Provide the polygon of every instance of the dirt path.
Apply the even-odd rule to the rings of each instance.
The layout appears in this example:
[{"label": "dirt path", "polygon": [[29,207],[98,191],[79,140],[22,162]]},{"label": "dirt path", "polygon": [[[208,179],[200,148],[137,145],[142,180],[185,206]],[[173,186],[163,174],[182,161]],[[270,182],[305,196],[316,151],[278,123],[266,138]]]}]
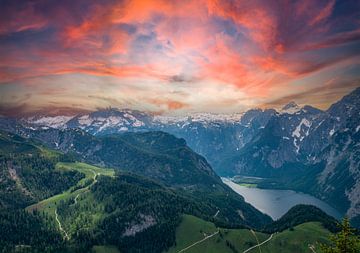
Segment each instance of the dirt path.
[{"label": "dirt path", "polygon": [[266,243],[272,239],[273,235],[272,233],[269,238],[261,243],[254,246],[242,252],[245,253],[246,253],[252,250],[253,249],[258,247]]},{"label": "dirt path", "polygon": [[78,204],[77,203],[77,200],[80,195],[80,192],[79,195],[78,193],[74,199],[74,205]]},{"label": "dirt path", "polygon": [[[88,186],[80,189],[77,191],[82,191],[82,192],[79,193],[75,196],[74,201],[74,205],[78,204],[77,203],[77,200],[80,195],[81,194],[82,194],[88,191],[90,187],[94,185],[96,182],[97,184],[97,176],[101,174],[94,172],[96,171],[91,170],[94,175],[93,178],[93,182]],[[81,190],[85,190],[83,191]]]},{"label": "dirt path", "polygon": [[219,229],[218,231],[196,242],[183,249],[177,252],[179,253],[183,252],[198,244],[199,244],[208,239],[214,236],[219,233]]},{"label": "dirt path", "polygon": [[66,231],[64,230],[59,219],[58,218],[57,210],[55,208],[55,218],[59,226],[59,230],[64,233],[64,237],[62,238],[69,240],[70,238]]}]

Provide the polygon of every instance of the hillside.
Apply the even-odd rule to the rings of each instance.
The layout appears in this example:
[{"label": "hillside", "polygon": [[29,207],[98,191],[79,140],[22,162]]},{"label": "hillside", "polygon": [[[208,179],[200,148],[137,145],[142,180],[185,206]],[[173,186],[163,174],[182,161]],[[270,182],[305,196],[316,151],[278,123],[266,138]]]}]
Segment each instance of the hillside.
[{"label": "hillside", "polygon": [[66,247],[59,234],[57,228],[51,225],[51,219],[44,214],[36,212],[32,213],[26,212],[23,208],[30,204],[59,193],[74,185],[77,181],[82,179],[82,174],[74,171],[57,171],[55,164],[61,160],[66,160],[67,158],[59,153],[33,142],[16,135],[1,131],[0,136],[0,225],[0,252],[14,252],[15,245],[18,252],[66,252]]},{"label": "hillside", "polygon": [[56,170],[55,165],[61,160],[66,160],[67,157],[21,137],[10,133],[1,131],[0,134],[0,177],[1,181],[0,190],[0,208],[17,207],[24,207],[29,204],[40,200],[61,192],[65,190],[73,185],[82,178],[82,174],[72,171],[65,171],[61,172]]},{"label": "hillside", "polygon": [[262,230],[271,233],[276,232],[280,232],[298,225],[308,222],[320,222],[324,228],[333,233],[338,232],[338,221],[334,218],[328,215],[317,207],[309,205],[296,205],[287,212],[279,219],[268,225]]},{"label": "hillside", "polygon": [[28,132],[31,137],[46,144],[47,146],[73,156],[81,160],[95,165],[108,167],[137,174],[157,181],[191,198],[211,206],[214,214],[219,210],[221,211],[216,222],[230,226],[241,226],[260,227],[272,220],[245,202],[242,197],[235,193],[221,181],[204,158],[194,152],[187,146],[185,141],[163,132],[129,133],[105,136],[94,136],[80,130],[67,130],[48,129]]},{"label": "hillside", "polygon": [[[282,232],[273,234],[269,234],[254,232],[244,229],[230,229],[216,228],[213,224],[202,220],[192,216],[183,216],[182,221],[176,232],[176,245],[169,250],[168,253],[182,252],[195,253],[202,252],[213,253],[226,253],[243,252],[260,243],[265,242],[261,247],[261,252],[274,253],[291,253],[295,252],[302,253],[309,252],[309,245],[314,245],[317,251],[319,242],[326,243],[328,239],[329,231],[323,228],[321,224],[316,222],[309,222],[296,226],[290,230],[286,230]],[[254,249],[255,253],[258,249]]]}]

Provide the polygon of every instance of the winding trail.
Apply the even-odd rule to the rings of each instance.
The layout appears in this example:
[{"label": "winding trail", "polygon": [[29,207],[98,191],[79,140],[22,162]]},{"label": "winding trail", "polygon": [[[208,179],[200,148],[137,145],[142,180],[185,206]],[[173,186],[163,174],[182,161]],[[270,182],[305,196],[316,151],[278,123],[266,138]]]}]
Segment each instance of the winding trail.
[{"label": "winding trail", "polygon": [[80,192],[79,195],[78,193],[74,199],[74,205],[78,204],[77,203],[77,200],[80,195]]},{"label": "winding trail", "polygon": [[96,182],[97,184],[97,176],[101,174],[99,173],[94,172],[96,171],[91,170],[94,175],[93,178],[93,182],[88,186],[80,189],[77,191],[83,191],[79,193],[75,196],[74,201],[74,205],[78,204],[77,203],[77,200],[80,195],[81,194],[82,194],[88,191],[90,187],[94,185]]},{"label": "winding trail", "polygon": [[314,253],[318,253],[315,251],[315,246],[310,244],[308,246],[310,250]]},{"label": "winding trail", "polygon": [[[250,229],[251,232],[255,238],[257,242],[257,244],[260,244],[259,240],[254,230]],[[261,247],[259,247],[259,249],[260,253],[263,253],[261,251]]]},{"label": "winding trail", "polygon": [[64,233],[64,237],[63,238],[67,240],[71,239],[70,238],[66,231],[64,230],[59,219],[58,218],[57,209],[55,209],[55,217],[57,222],[59,226],[60,231]]},{"label": "winding trail", "polygon": [[273,235],[272,233],[270,236],[270,237],[261,243],[254,246],[242,252],[245,253],[246,253],[257,247],[258,247],[266,243],[272,239]]},{"label": "winding trail", "polygon": [[183,252],[191,248],[196,245],[201,243],[206,240],[214,236],[219,233],[219,228],[218,231],[196,242],[183,249],[177,252],[179,253]]},{"label": "winding trail", "polygon": [[[91,170],[94,175],[93,178],[93,182],[89,185],[85,187],[78,190],[83,192],[78,193],[74,199],[74,205],[78,203],[77,200],[80,195],[88,191],[90,187],[97,183],[97,176],[101,174],[99,173],[97,173],[93,170]],[[55,218],[59,226],[59,230],[64,233],[64,237],[62,238],[69,240],[70,238],[70,237],[63,227],[58,217],[57,209],[55,209]]]}]

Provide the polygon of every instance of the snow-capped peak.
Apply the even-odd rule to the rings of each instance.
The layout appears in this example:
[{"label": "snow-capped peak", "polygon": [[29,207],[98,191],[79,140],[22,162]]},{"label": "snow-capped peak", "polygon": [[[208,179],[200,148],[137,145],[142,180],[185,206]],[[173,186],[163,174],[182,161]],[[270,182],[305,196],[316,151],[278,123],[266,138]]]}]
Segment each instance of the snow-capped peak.
[{"label": "snow-capped peak", "polygon": [[46,126],[54,128],[61,128],[65,127],[66,123],[74,117],[75,116],[65,116],[60,115],[56,116],[35,116],[25,119],[26,121],[35,125],[42,126]]},{"label": "snow-capped peak", "polygon": [[289,114],[293,114],[301,110],[302,108],[293,101],[290,102],[281,108],[280,113],[285,114],[285,113]]},{"label": "snow-capped peak", "polygon": [[294,108],[299,108],[299,106],[293,101],[292,101],[287,104],[283,106],[282,110],[286,110]]},{"label": "snow-capped peak", "polygon": [[204,122],[202,123],[211,122],[239,122],[241,118],[243,115],[243,113],[224,114],[206,113],[195,113],[184,116],[174,116],[158,115],[153,118],[154,122],[158,122],[164,124],[174,123],[185,122]]}]

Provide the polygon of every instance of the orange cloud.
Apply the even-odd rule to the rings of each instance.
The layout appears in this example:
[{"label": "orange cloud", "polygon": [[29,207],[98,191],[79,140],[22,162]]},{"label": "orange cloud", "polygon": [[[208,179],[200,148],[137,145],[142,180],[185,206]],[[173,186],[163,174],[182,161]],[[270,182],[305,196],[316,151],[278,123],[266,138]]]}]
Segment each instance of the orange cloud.
[{"label": "orange cloud", "polygon": [[148,102],[157,106],[161,107],[165,106],[167,110],[177,110],[185,108],[189,106],[189,105],[180,101],[178,101],[170,99],[164,99],[154,98],[152,99],[147,99]]},{"label": "orange cloud", "polygon": [[277,34],[277,21],[274,15],[267,9],[265,4],[261,5],[254,1],[229,1],[213,0],[209,0],[208,3],[209,12],[214,15],[220,16],[224,18],[230,18],[236,23],[246,28],[251,38],[257,43],[262,46],[262,48],[266,50],[270,50],[273,48]]}]

